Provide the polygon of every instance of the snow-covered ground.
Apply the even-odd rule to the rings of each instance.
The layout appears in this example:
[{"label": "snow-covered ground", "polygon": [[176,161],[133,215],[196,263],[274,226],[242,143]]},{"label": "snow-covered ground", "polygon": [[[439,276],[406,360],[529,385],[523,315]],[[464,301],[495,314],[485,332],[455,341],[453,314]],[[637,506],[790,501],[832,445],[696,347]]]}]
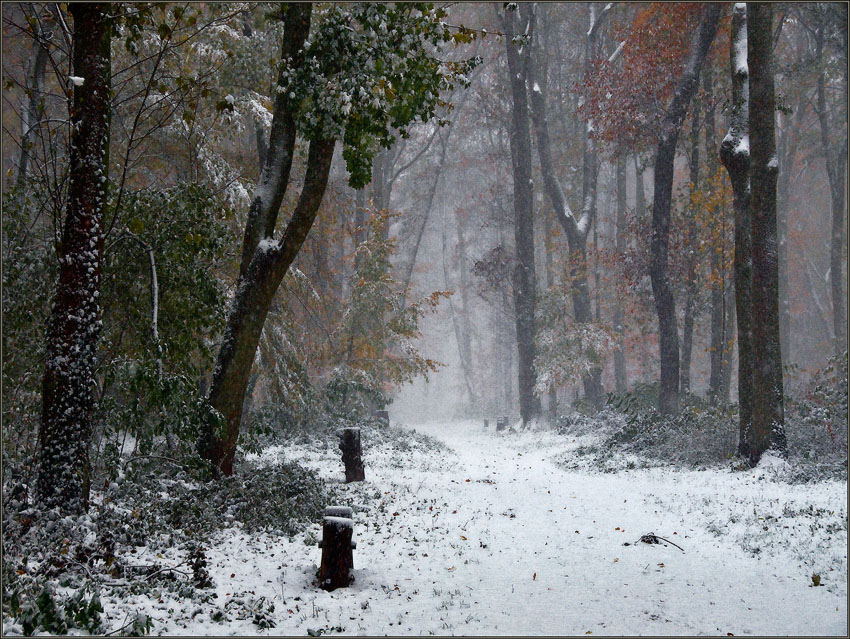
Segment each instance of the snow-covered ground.
[{"label": "snow-covered ground", "polygon": [[[102,602],[116,629],[130,613],[146,612],[154,618],[154,634],[211,634],[524,635],[847,635],[847,495],[844,481],[792,486],[777,479],[770,464],[748,471],[692,471],[657,468],[604,473],[591,469],[567,470],[572,451],[589,440],[543,432],[495,433],[477,421],[420,424],[415,429],[444,443],[447,449],[372,447],[365,459],[367,482],[343,485],[339,450],[300,446],[267,448],[259,458],[271,464],[282,459],[299,461],[339,485],[339,504],[353,506],[355,519],[354,584],[330,593],[317,588],[315,576],[321,553],[315,542],[322,535],[319,524],[292,539],[230,531],[211,543],[208,554],[215,593],[205,602],[182,600],[173,592]],[[652,532],[682,547],[636,543],[643,534]],[[275,623],[269,629],[255,623],[255,618]],[[812,574],[820,575],[820,587],[813,586]]]}]

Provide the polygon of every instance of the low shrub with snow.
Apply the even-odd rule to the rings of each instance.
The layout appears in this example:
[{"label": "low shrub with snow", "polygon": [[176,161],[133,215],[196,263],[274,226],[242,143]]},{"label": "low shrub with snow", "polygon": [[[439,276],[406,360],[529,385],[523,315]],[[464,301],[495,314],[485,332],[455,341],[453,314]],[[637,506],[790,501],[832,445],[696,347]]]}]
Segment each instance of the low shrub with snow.
[{"label": "low shrub with snow", "polygon": [[[212,482],[199,481],[183,468],[170,472],[151,461],[132,467],[92,496],[93,505],[87,516],[60,518],[55,511],[41,512],[29,506],[19,491],[4,498],[4,549],[3,612],[9,631],[67,634],[72,628],[92,634],[99,633],[99,598],[105,591],[143,591],[157,587],[177,590],[189,598],[213,585],[204,575],[203,545],[219,532],[236,527],[248,532],[265,531],[291,536],[315,520],[329,501],[328,489],[313,472],[291,463],[265,467],[243,463],[235,476]],[[166,566],[156,561],[139,561],[141,553],[158,555],[169,548],[185,551],[186,559],[182,567]],[[145,620],[136,620],[127,630],[145,629]]]},{"label": "low shrub with snow", "polygon": [[[690,468],[704,468],[728,464],[736,455],[739,427],[737,405],[712,406],[697,396],[689,395],[683,398],[683,407],[677,416],[660,415],[655,408],[658,391],[658,384],[636,384],[632,391],[619,395],[610,394],[604,411],[591,418],[578,412],[559,418],[559,432],[575,436],[594,434],[601,437],[578,451],[599,468],[608,471],[641,466],[675,465]],[[847,358],[846,354],[815,374],[807,385],[786,394],[786,432],[788,444],[788,458],[781,471],[787,481],[802,483],[830,479],[847,480]]]},{"label": "low shrub with snow", "polygon": [[[90,512],[82,517],[60,517],[56,511],[40,511],[32,507],[25,485],[8,478],[4,486],[3,585],[3,623],[6,634],[69,633],[99,634],[105,630],[100,601],[169,591],[181,599],[202,602],[210,598],[214,584],[208,572],[205,550],[234,530],[249,534],[270,534],[293,539],[320,519],[326,505],[336,502],[339,485],[296,462],[240,454],[234,476],[216,481],[205,481],[199,467],[155,456],[122,459],[113,478],[92,492]],[[445,450],[445,446],[432,437],[370,420],[361,421],[364,459],[375,458],[386,464],[406,463],[411,452],[428,454]],[[274,436],[284,447],[325,457],[336,452],[335,424],[327,423],[312,428],[282,429]],[[142,614],[127,620],[121,634],[145,634],[153,628],[151,619]],[[360,490],[361,499],[380,498],[380,491]],[[252,611],[259,627],[268,622],[267,613]]]}]

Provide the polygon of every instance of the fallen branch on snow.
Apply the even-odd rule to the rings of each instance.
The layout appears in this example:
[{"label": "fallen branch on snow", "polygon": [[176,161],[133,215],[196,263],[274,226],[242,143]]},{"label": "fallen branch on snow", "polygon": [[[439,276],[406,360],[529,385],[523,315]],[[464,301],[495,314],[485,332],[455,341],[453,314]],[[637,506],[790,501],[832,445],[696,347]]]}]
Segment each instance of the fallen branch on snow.
[{"label": "fallen branch on snow", "polygon": [[[668,539],[658,536],[653,533],[648,533],[641,536],[640,538],[635,544],[639,542],[650,544],[659,544],[663,542],[666,542],[674,546],[680,550],[684,553],[685,552],[683,548]],[[627,542],[622,545],[628,546],[633,544]]]}]

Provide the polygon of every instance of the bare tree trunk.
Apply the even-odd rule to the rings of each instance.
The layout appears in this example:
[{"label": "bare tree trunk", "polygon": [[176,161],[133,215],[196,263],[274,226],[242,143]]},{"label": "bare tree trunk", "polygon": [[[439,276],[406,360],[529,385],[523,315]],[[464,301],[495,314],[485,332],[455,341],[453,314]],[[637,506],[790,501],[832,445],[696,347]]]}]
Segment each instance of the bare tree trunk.
[{"label": "bare tree trunk", "polygon": [[660,383],[659,410],[665,414],[676,414],[679,407],[679,346],[676,322],[675,301],[667,270],[669,232],[674,160],[679,131],[692,97],[696,90],[701,67],[716,33],[721,7],[716,4],[709,4],[704,7],[701,21],[691,43],[690,52],[682,75],[677,84],[672,101],[662,123],[662,134],[658,145],[655,165],[650,267],[649,271],[659,324]]},{"label": "bare tree trunk", "polygon": [[[618,256],[623,254],[625,249],[626,223],[626,157],[622,153],[617,156],[616,173],[617,205],[615,248]],[[616,392],[621,394],[627,390],[627,379],[624,334],[625,330],[623,305],[618,295],[616,297],[613,321],[617,339],[617,349],[614,354],[615,384]]]},{"label": "bare tree trunk", "polygon": [[[535,333],[536,280],[534,259],[533,196],[531,172],[531,145],[529,115],[526,91],[526,76],[530,47],[521,53],[518,43],[509,37],[506,42],[512,101],[511,112],[510,145],[513,177],[514,216],[514,232],[516,251],[516,265],[513,276],[513,284],[518,356],[518,387],[521,418],[524,424],[538,417],[541,411],[539,398],[534,394],[535,377],[534,362],[536,352]],[[520,5],[521,20],[517,19],[518,10],[506,10],[503,18],[506,32],[514,36],[533,31],[534,16],[530,5]]]},{"label": "bare tree trunk", "polygon": [[412,253],[405,267],[402,282],[402,291],[406,291],[410,283],[417,258],[421,242],[433,205],[435,195],[443,169],[450,139],[452,128],[451,123],[445,136],[440,136],[441,144],[439,160],[426,199],[426,203],[423,213],[422,221],[417,233]]},{"label": "bare tree trunk", "polygon": [[[301,247],[314,221],[326,187],[335,145],[334,140],[315,140],[310,143],[304,184],[298,201],[284,233],[279,241],[272,240],[279,211],[288,183],[295,143],[296,127],[286,94],[278,93],[275,99],[274,112],[266,161],[248,214],[236,294],[230,309],[210,388],[209,401],[220,418],[206,424],[199,437],[198,448],[202,457],[211,463],[215,472],[231,475],[247,385],[267,313],[281,281]],[[286,12],[281,59],[292,58],[297,65],[310,27],[312,4],[291,4]]]},{"label": "bare tree trunk", "polygon": [[[690,205],[686,207],[688,217],[686,225],[687,232],[685,249],[687,266],[686,283],[686,296],[684,312],[682,347],[680,369],[680,391],[683,395],[690,392],[690,371],[692,352],[695,304],[697,295],[697,250],[696,210]],[[692,195],[699,188],[699,138],[700,122],[698,105],[694,105],[692,112],[691,137],[690,180],[690,191]]]},{"label": "bare tree trunk", "polygon": [[73,71],[85,81],[75,85],[71,115],[70,180],[68,206],[62,236],[59,279],[48,325],[45,369],[42,390],[42,417],[39,432],[39,467],[37,490],[41,503],[47,507],[58,507],[65,512],[78,513],[87,511],[90,479],[88,451],[91,437],[97,343],[101,328],[99,296],[103,249],[103,206],[106,196],[110,124],[111,55],[110,49],[111,25],[109,4],[97,3],[70,4],[70,11],[74,20]]},{"label": "bare tree trunk", "polygon": [[460,322],[461,348],[464,354],[464,358],[467,363],[467,370],[466,374],[471,388],[470,399],[473,408],[478,407],[480,403],[474,378],[472,339],[472,327],[470,316],[469,276],[467,258],[467,248],[462,219],[459,208],[455,212],[458,247],[460,300],[462,305],[462,311],[459,318]]},{"label": "bare tree trunk", "polygon": [[721,160],[728,173],[732,187],[735,218],[734,280],[737,327],[738,361],[739,436],[737,454],[748,459],[750,455],[750,432],[752,421],[753,395],[752,296],[752,257],[751,200],[749,177],[749,78],[747,62],[747,9],[745,3],[738,3],[734,6],[731,26],[730,67],[732,82],[732,107],[729,130],[721,144],[720,153]]},{"label": "bare tree trunk", "polygon": [[210,403],[225,420],[221,434],[211,423],[202,436],[199,448],[202,456],[227,477],[233,473],[233,463],[246,389],[258,344],[269,308],[283,278],[303,243],[314,221],[326,187],[335,142],[331,140],[318,140],[310,143],[305,183],[292,217],[281,240],[256,251],[244,276],[240,277],[236,295],[231,308],[213,376],[209,398]]},{"label": "bare tree trunk", "polygon": [[[537,61],[535,55],[530,55],[528,65],[528,81],[538,153],[546,192],[558,219],[566,234],[569,248],[570,272],[575,321],[580,324],[593,322],[593,314],[587,276],[586,242],[596,212],[596,189],[598,173],[598,163],[594,140],[590,137],[591,122],[585,126],[583,140],[582,210],[578,221],[574,216],[555,171],[550,142],[545,96],[547,85],[546,78],[537,71]],[[601,408],[604,394],[601,381],[601,368],[597,367],[582,379],[586,397],[596,409]],[[595,36],[603,15],[597,19],[591,7],[591,24],[585,44],[586,72],[589,72],[590,59],[595,49]]]},{"label": "bare tree trunk", "polygon": [[[725,250],[725,224],[723,215],[714,207],[708,214],[721,224],[720,232],[712,234],[717,240],[717,245],[711,248],[711,284],[710,288],[711,300],[710,369],[708,395],[710,404],[716,405],[722,381],[723,357],[725,338],[725,297],[724,293],[725,281],[725,268],[723,261]],[[707,105],[705,123],[706,171],[708,180],[713,180],[717,170],[717,152],[715,144],[715,112],[713,104],[713,93],[711,71],[707,67],[704,71],[703,78]]]},{"label": "bare tree trunk", "polygon": [[779,275],[780,333],[784,362],[791,362],[791,307],[789,286],[788,257],[789,240],[788,231],[788,221],[791,196],[791,179],[800,136],[800,129],[805,109],[806,92],[802,92],[795,108],[793,118],[788,118],[780,112],[777,117],[783,125],[778,132],[777,147],[777,154],[779,165],[777,181],[777,220]]},{"label": "bare tree trunk", "polygon": [[724,331],[725,341],[723,345],[723,363],[720,396],[724,403],[728,404],[730,400],[731,382],[733,366],[732,367],[734,352],[733,352],[735,329],[735,321],[736,317],[735,312],[735,287],[731,285],[726,288],[725,297],[725,327]]},{"label": "bare tree trunk", "polygon": [[26,87],[27,99],[21,115],[21,143],[18,161],[18,173],[16,179],[16,185],[19,190],[24,188],[28,174],[30,154],[34,139],[44,108],[44,76],[48,53],[44,40],[45,36],[40,27],[36,27],[37,31],[33,44],[29,67],[26,79]]},{"label": "bare tree trunk", "polygon": [[[464,327],[460,312],[456,309],[453,299],[449,297],[449,306],[453,329],[462,371],[470,405],[477,406],[478,400],[472,381],[471,350],[469,346],[468,335],[464,328],[468,329],[468,321]],[[445,216],[443,213],[441,239],[444,286],[449,288],[448,273],[447,237]],[[460,261],[465,260],[465,248],[459,219],[456,219],[458,239],[458,245],[460,249]],[[467,308],[468,300],[463,289],[461,293],[463,300],[464,314]],[[461,281],[461,290],[464,284],[462,276]],[[465,267],[461,266],[461,271]]]},{"label": "bare tree trunk", "polygon": [[782,360],[779,334],[776,199],[777,163],[775,153],[775,101],[773,67],[772,25],[773,7],[766,3],[747,3],[747,38],[750,91],[749,125],[751,150],[750,173],[752,212],[752,319],[754,360],[757,364],[753,371],[753,420],[750,430],[749,461],[754,466],[769,447],[784,455],[787,447],[784,429],[784,402]]},{"label": "bare tree trunk", "polygon": [[[846,132],[840,148],[834,149],[829,140],[835,133],[831,128],[829,123],[826,102],[825,75],[822,70],[817,79],[817,112],[819,120],[822,147],[825,158],[830,190],[832,209],[832,228],[830,244],[830,277],[833,314],[834,350],[836,355],[842,354],[847,348],[847,331],[842,262],[844,239],[844,222],[847,151],[847,141]],[[817,58],[821,58],[823,54],[823,24],[817,30]],[[844,84],[844,96],[846,104],[847,90],[847,71],[845,67]]]},{"label": "bare tree trunk", "polygon": [[[550,214],[544,215],[544,232],[546,286],[550,289],[555,286],[555,275],[553,263],[554,253],[552,242],[552,219]],[[548,392],[548,410],[550,422],[554,424],[557,419],[558,413],[558,397],[556,385],[554,383],[550,385]]]}]

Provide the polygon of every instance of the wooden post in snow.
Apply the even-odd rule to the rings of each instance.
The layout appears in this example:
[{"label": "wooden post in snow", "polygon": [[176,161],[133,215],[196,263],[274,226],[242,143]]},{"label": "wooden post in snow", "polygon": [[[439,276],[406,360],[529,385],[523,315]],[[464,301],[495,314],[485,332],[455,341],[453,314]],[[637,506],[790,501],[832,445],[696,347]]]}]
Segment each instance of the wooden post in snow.
[{"label": "wooden post in snow", "polygon": [[362,451],[361,446],[360,433],[360,429],[355,427],[345,428],[338,432],[340,439],[339,447],[342,452],[342,459],[345,466],[346,483],[365,480],[365,475],[361,455]]},{"label": "wooden post in snow", "polygon": [[353,549],[356,544],[352,541],[353,531],[353,520],[349,517],[328,515],[327,512],[337,512],[343,514],[351,514],[351,509],[343,507],[328,507],[323,522],[323,537],[320,543],[322,550],[321,564],[318,576],[320,588],[329,591],[342,587],[347,587],[353,579],[350,573],[353,568]]}]

